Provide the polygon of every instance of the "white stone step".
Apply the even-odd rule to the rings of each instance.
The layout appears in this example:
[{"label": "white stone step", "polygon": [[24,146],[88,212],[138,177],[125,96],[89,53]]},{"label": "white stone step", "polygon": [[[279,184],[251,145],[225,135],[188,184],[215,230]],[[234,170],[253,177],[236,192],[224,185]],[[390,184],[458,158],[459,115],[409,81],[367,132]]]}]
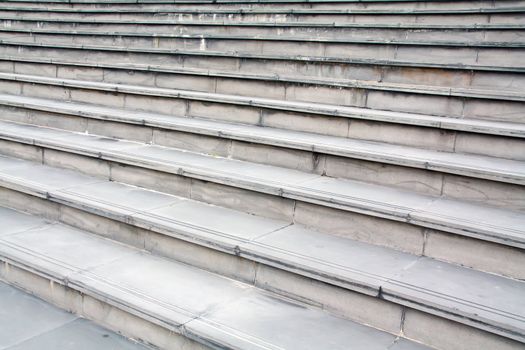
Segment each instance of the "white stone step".
[{"label": "white stone step", "polygon": [[[438,29],[443,30],[444,35],[451,34],[448,30],[458,31],[465,37],[473,36],[479,38],[476,33],[487,31],[487,37],[494,37],[493,33],[506,33],[500,29],[521,31],[524,25],[515,23],[490,22],[486,23],[482,22],[473,24],[457,22],[447,22],[441,23],[408,20],[398,23],[383,23],[376,21],[338,22],[302,21],[298,19],[292,19],[284,20],[283,14],[276,20],[268,20],[271,14],[266,12],[252,18],[243,10],[244,15],[230,11],[218,11],[217,9],[206,11],[185,10],[185,9],[169,11],[162,9],[112,9],[103,8],[87,9],[47,9],[13,8],[0,6],[0,14],[7,19],[23,21],[42,21],[42,25],[54,23],[66,23],[113,24],[142,24],[145,31],[150,31],[146,26],[169,24],[181,30],[181,26],[190,31],[192,26],[214,26],[219,32],[222,28],[239,27],[293,28],[301,34],[300,28],[312,30],[312,35],[325,34],[329,33],[317,33],[316,29],[328,29],[337,31],[343,29],[367,29],[372,31],[382,29],[392,29],[388,33],[409,31],[413,29],[420,30]],[[512,35],[512,31],[508,32],[502,36]],[[57,21],[51,22],[48,18],[53,18]],[[126,26],[130,29],[135,26]],[[412,35],[417,36],[414,31]],[[470,30],[472,34],[466,32]]]},{"label": "white stone step", "polygon": [[[206,246],[305,276],[421,310],[521,341],[525,341],[525,305],[522,296],[525,291],[525,283],[413,255],[308,230],[300,226],[255,216],[117,183],[109,182],[65,170],[56,169],[34,163],[1,157],[0,170],[2,185],[83,210],[96,213],[173,237]],[[85,263],[85,256],[68,252],[76,259]],[[61,277],[65,277],[70,269],[62,267]],[[21,224],[17,224],[13,227],[5,225],[10,233]],[[35,266],[48,266],[39,261]],[[28,261],[34,256],[29,254]],[[204,223],[202,217],[208,218]]]},{"label": "white stone step", "polygon": [[[382,91],[381,84],[367,83],[363,88],[373,88],[369,90],[359,88],[339,91],[329,94],[331,90],[328,86],[315,86],[316,82],[308,77],[295,76],[292,80],[292,84],[300,84],[301,79],[315,85],[308,87],[292,86],[292,95],[285,97],[283,86],[279,86],[279,78],[264,82],[265,76],[259,77],[257,73],[252,77],[263,81],[245,80],[247,72],[236,72],[232,75],[240,74],[237,78],[229,79],[218,72],[218,93],[207,91],[215,89],[207,87],[215,83],[214,79],[201,71],[190,68],[187,75],[170,83],[169,77],[164,75],[159,79],[161,87],[153,87],[151,82],[141,83],[142,79],[151,79],[155,76],[143,77],[164,70],[156,64],[144,72],[139,72],[141,80],[135,80],[123,70],[109,73],[105,83],[99,82],[101,74],[89,69],[93,62],[79,64],[77,75],[89,74],[84,81],[70,79],[73,67],[63,69],[59,78],[42,76],[51,74],[56,66],[39,67],[21,62],[14,69],[23,74],[0,73],[0,79],[7,81],[17,81],[100,91],[108,91],[165,98],[181,99],[247,107],[325,115],[344,118],[370,119],[376,121],[435,127],[476,132],[478,128],[484,133],[490,133],[489,125],[494,125],[494,133],[512,136],[520,133],[512,130],[520,126],[512,124],[522,123],[525,119],[521,112],[521,102],[498,100],[484,101],[476,98],[490,91],[482,88],[457,88],[452,94],[456,102],[463,101],[459,99],[462,95],[471,97],[464,102],[448,104],[449,100],[447,96],[433,96],[425,95],[426,91],[416,84],[398,84],[412,90],[413,94],[398,94],[394,91]],[[116,59],[122,55],[118,52],[114,55],[90,49],[87,53],[102,54],[104,59]],[[513,89],[504,91],[498,98],[520,99],[521,92],[514,96]],[[25,44],[6,47],[11,53],[4,52],[10,57],[19,47],[25,53],[28,48]],[[3,71],[12,71],[13,63],[5,61]],[[173,70],[174,74],[183,74],[187,68],[180,67]],[[236,83],[248,84],[239,92]],[[277,87],[273,93],[263,91],[273,86]],[[472,119],[492,121],[486,125]],[[130,62],[130,68],[133,72],[137,62]],[[61,53],[52,49],[50,55],[57,56]],[[186,89],[180,81],[187,81],[190,86]],[[2,91],[16,93],[7,86]],[[46,55],[45,51],[37,51],[42,55]],[[258,89],[251,94],[249,89]],[[379,90],[374,90],[373,85],[378,86]],[[20,53],[14,58],[20,60]],[[434,92],[443,88],[435,87]],[[365,92],[369,99],[364,100]],[[95,69],[104,69],[102,65]],[[77,57],[83,52],[76,52]],[[156,62],[158,57],[151,57]],[[508,125],[503,130],[501,125]],[[69,50],[61,54],[67,55]],[[509,75],[504,79],[512,79]],[[315,95],[318,88],[319,96]]]},{"label": "white stone step", "polygon": [[[356,143],[365,142],[366,148],[377,146],[381,144],[345,138],[290,130],[224,122],[205,119],[183,117],[179,116],[135,111],[128,109],[114,108],[91,104],[66,102],[31,97],[0,94],[0,105],[10,106],[93,119],[145,126],[211,136],[264,144],[275,146],[336,155],[353,157],[351,153],[346,152]],[[484,131],[493,135],[509,131],[508,136],[525,137],[525,124],[520,124],[462,119],[463,125],[469,125],[465,129],[474,132]],[[399,119],[389,119],[391,121],[401,122],[403,117],[412,119],[414,123],[420,121],[419,117],[426,117],[399,113],[385,113],[393,118],[400,117]],[[400,152],[407,155],[406,148],[402,147]],[[394,150],[396,146],[388,144],[389,150]],[[373,118],[373,112],[382,113],[379,111],[369,111]],[[439,118],[428,117],[434,120]]]},{"label": "white stone step", "polygon": [[[0,209],[1,222],[8,220],[19,225],[15,229],[2,225],[0,232],[0,258],[11,265],[36,274],[44,275],[72,290],[82,293],[175,332],[208,346],[232,349],[348,349],[349,345],[353,349],[427,349],[421,345],[400,339],[393,335],[328,314],[288,300],[284,300],[254,287],[176,262],[167,260],[57,223],[50,223],[7,209]],[[97,321],[107,322],[94,305],[84,301],[81,310]],[[16,283],[17,274],[3,264],[1,269],[2,277]],[[35,293],[42,292],[35,283]]]},{"label": "white stone step", "polygon": [[[263,59],[277,61],[306,61],[314,63],[349,64],[384,64],[402,66],[452,69],[515,72],[523,72],[525,68],[523,64],[524,48],[489,47],[485,48],[445,46],[435,46],[431,48],[432,54],[428,55],[429,46],[422,45],[378,44],[347,44],[342,49],[339,44],[327,45],[320,43],[313,45],[305,45],[299,42],[285,42],[271,41],[265,42],[256,38],[248,42],[240,42],[236,40],[219,39],[215,40],[209,39],[202,41],[197,38],[192,40],[173,41],[170,48],[168,43],[166,48],[127,48],[131,52],[139,52],[143,51],[167,54],[174,54],[190,56],[222,57],[250,59]],[[85,37],[82,44],[99,47],[106,50],[111,49],[111,42],[104,45],[96,45],[97,42]],[[0,19],[0,24],[4,26],[11,26],[17,19]],[[289,47],[290,51],[283,51],[283,47]],[[58,41],[55,45],[59,46]]]},{"label": "white stone step", "polygon": [[127,19],[109,20],[102,18],[89,19],[73,17],[68,19],[60,13],[50,13],[49,17],[35,16],[11,16],[0,11],[0,15],[3,19],[13,21],[10,26],[2,28],[2,32],[20,35],[25,32],[33,34],[35,39],[42,39],[44,34],[54,34],[57,42],[60,38],[64,42],[72,38],[58,36],[57,34],[81,36],[101,36],[98,40],[112,36],[124,37],[128,41],[129,37],[146,38],[153,36],[161,41],[163,45],[175,45],[174,41],[184,39],[222,39],[280,41],[337,44],[390,44],[431,46],[435,45],[489,47],[524,47],[525,43],[523,39],[524,25],[477,25],[473,30],[472,26],[450,25],[435,26],[422,24],[410,24],[395,26],[389,26],[357,24],[344,24],[340,25],[302,22],[282,23],[247,22],[231,23],[203,22],[176,22],[157,20],[131,20]]},{"label": "white stone step", "polygon": [[[60,2],[47,2],[45,6],[41,6],[42,2],[30,1],[4,1],[1,8],[16,11],[49,11],[91,13],[110,13],[114,12],[125,13],[129,12],[136,13],[210,13],[214,11],[218,13],[234,13],[238,12],[251,13],[266,13],[271,12],[280,13],[300,10],[299,13],[314,13],[317,9],[321,14],[330,11],[335,13],[392,14],[446,14],[491,13],[518,12],[525,5],[524,1],[500,1],[496,2],[484,1],[413,1],[409,2],[393,1],[336,1],[332,2],[322,1],[316,2],[312,1],[268,2],[217,2],[205,1],[192,3],[188,2],[179,3],[173,2],[156,3],[152,2],[137,3],[131,1],[127,3],[121,2],[117,3],[97,2],[85,3],[84,7],[72,5],[82,5],[78,2],[61,3],[67,6],[60,6]],[[319,5],[324,6],[323,10],[319,11]],[[100,5],[111,5],[111,10],[106,6]]]},{"label": "white stone step", "polygon": [[325,9],[352,12],[357,11],[370,12],[383,11],[406,13],[447,13],[451,12],[464,13],[478,13],[504,11],[514,11],[525,4],[520,0],[491,2],[487,0],[471,1],[446,1],[369,1],[352,0],[346,1],[307,1],[303,0],[281,1],[213,1],[209,0],[199,1],[144,1],[122,0],[109,2],[105,1],[40,1],[24,0],[20,1],[8,0],[2,5],[8,7],[27,7],[34,8],[45,4],[46,8],[105,9],[109,6],[116,9],[134,9],[143,8],[158,11],[165,11],[185,9],[204,9],[208,11],[218,9],[232,9],[236,10],[261,9],[281,10],[286,9]]},{"label": "white stone step", "polygon": [[[250,21],[258,20],[275,21],[300,21],[340,23],[358,22],[365,23],[387,23],[392,24],[409,22],[413,23],[422,22],[435,24],[452,23],[475,24],[496,23],[506,24],[511,23],[523,23],[519,15],[524,9],[523,3],[514,1],[501,6],[480,4],[461,9],[451,9],[449,4],[434,4],[433,9],[426,6],[411,8],[405,4],[398,4],[398,8],[371,8],[371,3],[360,4],[363,8],[350,8],[357,3],[315,3],[309,2],[302,8],[300,3],[292,3],[240,4],[224,4],[216,3],[211,5],[205,4],[180,4],[176,8],[167,3],[159,5],[147,4],[141,6],[154,11],[163,13],[163,17],[168,17],[174,19],[194,18],[233,21],[237,20]],[[102,4],[91,4],[91,8],[111,6],[113,11],[124,9],[137,8],[137,3],[124,5],[104,3]],[[68,7],[78,9],[80,4],[70,3]],[[19,7],[29,7],[21,2]],[[113,18],[121,18],[117,13]],[[52,5],[49,7],[58,8]]]},{"label": "white stone step", "polygon": [[[0,59],[6,63],[3,71],[13,73],[12,67],[8,67],[8,62],[14,62],[14,64],[53,64],[60,70],[75,67],[81,69],[106,68],[122,70],[156,73],[181,74],[186,76],[199,78],[203,77],[218,78],[246,79],[248,84],[255,80],[265,82],[308,84],[344,88],[355,88],[442,96],[519,101],[525,101],[525,95],[521,89],[520,82],[515,79],[515,86],[496,89],[486,86],[453,86],[421,84],[417,82],[396,82],[350,79],[341,79],[324,77],[289,75],[281,75],[258,73],[232,72],[225,70],[173,67],[158,65],[135,63],[105,62],[81,61],[72,57],[67,58],[43,57],[54,54],[57,48],[52,44],[45,43],[36,47],[21,41],[9,41],[2,41],[2,44],[14,47],[18,46],[21,50],[28,49],[34,50],[34,58],[26,54],[18,56],[5,56]],[[417,115],[417,120],[413,114],[398,112],[397,114],[412,116],[412,125],[426,125],[428,118],[435,122],[428,126],[447,128],[451,128],[457,123],[469,123],[469,118],[463,119],[455,118],[449,123],[441,117],[422,115]],[[66,50],[81,50],[87,53],[104,51],[96,47],[92,49],[87,45],[68,45],[62,44],[59,49]],[[324,106],[330,107],[319,103],[315,113],[333,114],[336,110],[345,116],[345,112],[340,110],[341,106],[323,109]],[[355,107],[347,107],[351,109],[362,110],[362,115],[381,112],[373,110]],[[484,128],[480,126],[469,129],[475,132],[483,132]],[[266,92],[252,90],[249,94],[254,95]],[[387,119],[383,121],[401,122],[406,123],[403,119],[395,120]],[[45,50],[39,55],[35,52],[36,48]],[[187,90],[195,90],[206,91],[202,89],[191,89],[187,85]],[[46,76],[47,70],[43,69],[41,74]],[[125,53],[127,49],[121,46],[121,51]],[[395,116],[396,112],[386,113]],[[111,52],[119,47],[113,46]],[[294,106],[292,110],[301,110]],[[148,85],[147,79],[143,84]],[[17,69],[17,73],[24,73]],[[513,137],[513,132],[508,134]]]},{"label": "white stone step", "polygon": [[[173,129],[183,131],[272,145],[279,147],[292,148],[345,157],[441,172],[514,184],[525,184],[525,162],[478,155],[435,151],[404,146],[307,133],[281,129],[224,123],[190,118],[180,118],[163,115],[145,115],[139,114],[129,117],[130,111],[123,110],[113,114],[118,121],[130,121],[134,123]],[[17,125],[5,124],[4,138],[11,126],[16,133]],[[83,105],[73,105],[69,107],[90,111]],[[63,107],[65,103],[59,103],[56,108]],[[55,103],[48,101],[48,106]]]},{"label": "white stone step", "polygon": [[486,240],[517,247],[525,247],[524,214],[520,212],[443,198],[439,198],[362,182],[334,178],[272,166],[210,156],[157,146],[70,132],[61,130],[7,122],[0,122],[0,135],[2,139],[74,153],[105,160],[117,162],[227,185],[280,196],[340,209],[382,217]]}]

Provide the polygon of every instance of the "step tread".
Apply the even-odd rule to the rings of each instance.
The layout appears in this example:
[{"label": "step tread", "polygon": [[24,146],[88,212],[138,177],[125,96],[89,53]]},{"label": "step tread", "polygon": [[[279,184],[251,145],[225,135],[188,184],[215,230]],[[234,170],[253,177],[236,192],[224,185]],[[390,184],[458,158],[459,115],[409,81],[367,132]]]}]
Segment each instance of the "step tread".
[{"label": "step tread", "polygon": [[[320,233],[289,223],[255,216],[219,207],[118,183],[110,182],[68,171],[10,158],[0,158],[0,172],[5,180],[3,185],[10,181],[24,191],[55,201],[93,212],[98,212],[125,222],[235,254],[367,294],[436,313],[448,318],[457,319],[478,327],[480,322],[484,328],[519,339],[525,334],[525,302],[521,296],[525,290],[525,283],[385,248]],[[75,256],[81,263],[86,263],[85,256]],[[7,225],[9,233],[21,225],[17,224],[14,229]],[[201,220],[202,216],[207,218],[206,223]]]},{"label": "step tread", "polygon": [[[97,237],[91,234],[56,223],[47,223],[42,220],[34,227],[35,218],[12,210],[0,208],[1,220],[17,221],[20,230],[16,232],[10,230],[6,233],[4,224],[0,233],[0,254],[11,261],[58,280],[72,288],[114,304],[120,305],[139,316],[152,318],[166,327],[194,339],[225,347],[249,349],[277,349],[299,347],[303,349],[318,349],[326,346],[328,338],[332,349],[346,349],[350,344],[355,348],[378,349],[406,349],[429,349],[421,345],[406,341],[398,342],[395,336],[357,323],[332,316],[327,313],[285,300],[246,284],[231,280],[184,264],[154,256],[142,251]],[[275,333],[276,326],[280,333]],[[316,332],[309,331],[314,327]]]},{"label": "step tread", "polygon": [[[71,103],[46,101],[48,110],[75,110],[82,115],[111,113],[115,120],[188,132],[265,144],[281,147],[310,151],[322,154],[329,154],[345,157],[398,165],[475,177],[510,183],[525,184],[525,162],[521,161],[469,154],[445,152],[372,141],[361,140],[282,129],[229,123],[193,118],[177,117],[166,115],[149,114],[127,110],[114,110]],[[44,102],[37,99],[0,95],[0,103],[6,99],[17,100],[18,104],[27,106]]]},{"label": "step tread", "polygon": [[[449,23],[437,24],[421,22],[393,23],[379,23],[375,22],[365,23],[343,22],[317,22],[295,21],[254,21],[216,20],[212,21],[208,20],[194,20],[182,19],[178,20],[170,18],[160,19],[110,19],[102,18],[97,20],[82,18],[64,18],[32,17],[17,15],[3,16],[2,20],[24,21],[31,22],[36,21],[41,22],[64,23],[112,24],[142,24],[140,25],[155,24],[204,26],[251,27],[255,26],[268,27],[312,27],[316,28],[320,27],[333,28],[392,29],[437,29],[444,30],[448,29],[455,30],[490,30],[495,29],[516,30],[525,29],[525,21],[523,24],[511,23],[508,24],[500,23],[453,24]],[[217,14],[215,10],[209,14]],[[0,8],[0,12],[6,10]],[[116,13],[112,9],[111,14]],[[143,13],[142,9],[139,13]],[[525,13],[525,6],[523,10]]]},{"label": "step tread", "polygon": [[[250,59],[283,60],[297,60],[303,62],[318,62],[341,63],[371,65],[385,65],[409,67],[418,67],[482,71],[505,72],[525,72],[525,65],[509,64],[495,65],[454,63],[450,63],[397,59],[386,59],[362,58],[322,56],[300,55],[266,54],[239,52],[235,51],[228,52],[205,50],[176,50],[160,48],[126,48],[126,52],[140,52],[195,56],[217,57]],[[43,47],[67,48],[70,46],[57,43],[53,44],[29,42],[15,42],[8,40],[0,40],[0,44],[12,45],[21,44],[36,47],[42,46]],[[122,48],[104,45],[83,45],[91,49],[114,51],[121,51]]]},{"label": "step tread", "polygon": [[[254,41],[283,42],[300,42],[308,44],[333,44],[366,45],[397,45],[420,46],[440,46],[465,47],[470,48],[474,47],[485,48],[525,48],[525,41],[520,38],[508,41],[502,40],[477,40],[460,37],[456,40],[448,38],[444,39],[440,38],[436,39],[423,38],[421,39],[403,38],[365,37],[361,38],[357,37],[352,37],[346,38],[342,35],[336,38],[316,36],[306,37],[299,35],[269,34],[259,34],[255,35],[251,34],[227,33],[178,33],[172,32],[168,33],[164,32],[158,33],[143,33],[119,31],[108,32],[104,31],[80,30],[76,28],[72,31],[68,31],[63,29],[31,28],[1,28],[0,32],[15,33],[25,33],[29,35],[29,40],[35,41],[34,35],[62,35],[84,37],[96,36],[103,37],[132,37],[156,39],[173,39],[206,40],[210,41],[217,40]],[[421,34],[422,29],[417,29],[417,33]],[[39,39],[39,42],[45,43],[45,40]],[[142,45],[142,48],[148,48],[149,46]],[[133,46],[133,48],[141,48],[141,46]],[[23,37],[18,35],[17,40]],[[122,50],[128,47],[121,47]]]},{"label": "step tread", "polygon": [[198,154],[169,148],[64,131],[8,122],[0,122],[1,138],[18,142],[27,143],[119,162],[200,179],[323,205],[411,223],[512,246],[525,247],[524,213],[520,212],[414,193],[409,191],[356,181],[339,179],[278,167]]},{"label": "step tread", "polygon": [[[105,8],[93,8],[89,9],[73,8],[23,7],[3,6],[0,10],[25,11],[54,12],[102,13],[108,12],[115,13],[214,13],[225,14],[236,13],[253,13],[298,14],[376,14],[410,15],[419,14],[423,15],[428,14],[445,15],[456,14],[477,14],[506,13],[525,12],[525,6],[476,7],[459,9],[427,9],[423,8],[415,9],[314,9],[296,8],[292,9],[272,8],[250,8],[228,9],[162,9],[164,8],[139,10],[135,9],[125,9],[109,10]],[[214,3],[210,2],[207,4],[214,5],[225,2],[220,2]],[[175,4],[170,1],[165,4]],[[129,2],[135,5],[138,2]],[[313,3],[310,1],[302,1],[304,2]],[[23,1],[26,2],[34,2],[32,1]],[[356,1],[361,3],[364,1]]]},{"label": "step tread", "polygon": [[[488,87],[461,87],[433,85],[401,83],[382,81],[350,79],[323,78],[312,76],[281,75],[257,73],[247,73],[208,69],[171,67],[151,64],[123,64],[108,62],[101,63],[68,61],[60,59],[41,57],[22,57],[5,55],[0,60],[7,61],[71,65],[71,66],[94,67],[178,74],[213,77],[268,81],[277,82],[322,85],[341,87],[399,92],[415,94],[426,94],[442,96],[474,98],[516,101],[525,101],[525,94],[521,88],[503,88],[495,89]],[[441,121],[444,117],[431,116],[408,113],[384,111],[393,116],[402,115],[417,117],[417,121],[410,123],[423,124],[433,121],[432,126],[441,124],[434,121]],[[101,48],[88,45],[60,44],[60,49],[81,50],[106,50]],[[449,118],[450,123],[444,123],[444,127],[456,125],[456,128],[463,128],[471,119]],[[374,110],[356,107],[350,107],[332,106],[331,110],[337,110],[344,114],[345,108],[371,114]],[[4,40],[0,39],[0,43],[13,46],[32,47],[34,43],[19,41]],[[319,113],[326,109],[325,113],[329,113],[328,105],[313,103],[305,103],[309,105],[319,105]],[[126,52],[127,47],[120,47],[115,45],[111,47],[110,51],[119,51]],[[56,48],[55,44],[45,43],[38,43],[37,47]],[[480,130],[484,130],[481,123],[494,123],[495,127],[500,123],[480,120],[475,122],[481,125]],[[289,101],[277,100],[286,104]],[[479,130],[476,126],[471,130]]]},{"label": "step tread", "polygon": [[[77,87],[96,88],[108,91],[116,91],[142,94],[147,95],[168,96],[198,100],[228,103],[266,108],[312,113],[348,118],[353,118],[384,122],[404,124],[489,134],[517,137],[525,137],[525,124],[500,121],[464,118],[451,118],[412,113],[377,110],[355,107],[296,101],[288,101],[247,96],[231,95],[216,93],[149,87],[143,87],[130,85],[105,83],[53,78],[12,73],[0,73],[0,79]],[[27,97],[18,97],[23,100]],[[1,95],[4,100],[6,95]],[[8,97],[12,100],[16,97]],[[109,112],[109,108],[105,111]]]}]

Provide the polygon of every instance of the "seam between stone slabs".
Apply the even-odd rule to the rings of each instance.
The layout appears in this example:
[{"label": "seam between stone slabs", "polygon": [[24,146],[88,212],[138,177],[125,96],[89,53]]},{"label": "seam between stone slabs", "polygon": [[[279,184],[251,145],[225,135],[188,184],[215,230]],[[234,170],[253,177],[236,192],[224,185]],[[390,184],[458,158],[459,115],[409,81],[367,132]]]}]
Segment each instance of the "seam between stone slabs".
[{"label": "seam between stone slabs", "polygon": [[[368,65],[383,65],[450,69],[457,70],[507,72],[525,72],[525,67],[472,65],[460,64],[446,64],[404,61],[383,59],[384,60],[328,57],[299,55],[289,56],[281,56],[232,52],[228,53],[216,51],[202,51],[174,50],[155,48],[144,49],[134,48],[127,48],[125,52],[154,53],[160,53],[168,55],[175,55],[202,56],[216,58],[254,59],[284,61],[324,63],[342,63]],[[113,51],[117,52],[122,50],[109,46],[89,46],[89,49]],[[23,44],[25,46],[46,47],[51,45],[45,44],[32,42],[22,42],[15,45]],[[13,42],[8,40],[0,40],[0,43],[6,45],[13,45]],[[68,46],[57,44],[52,45],[56,48],[67,48]]]},{"label": "seam between stone slabs", "polygon": [[[20,341],[14,344],[10,345],[6,348],[3,350],[8,350],[12,349],[29,341],[33,339],[38,338],[46,334],[47,334],[51,333],[76,321],[81,318],[79,316],[72,314],[76,317],[75,318],[65,323],[48,330],[42,332]],[[43,300],[44,302],[49,304],[48,302],[35,296],[33,296],[40,300]],[[19,288],[15,287],[13,287],[17,289]],[[23,289],[21,290],[25,292]]]},{"label": "seam between stone slabs", "polygon": [[[169,164],[143,156],[138,157],[134,156],[122,156],[115,152],[89,152],[76,150],[74,146],[70,147],[66,147],[67,151],[80,154],[86,154],[91,157],[128,164],[141,167],[150,167],[155,164],[160,171],[216,182],[260,192],[274,194],[279,196],[311,202],[347,210],[369,213],[377,213],[377,216],[420,225],[422,224],[427,227],[438,224],[442,228],[447,228],[446,231],[455,230],[451,232],[462,232],[465,227],[450,227],[450,225],[444,225],[442,220],[429,222],[428,219],[422,220],[417,218],[410,220],[409,211],[405,212],[401,216],[392,211],[394,208],[404,208],[390,205],[385,205],[378,201],[379,206],[363,206],[367,201],[360,200],[356,201],[352,199],[354,197],[343,196],[347,202],[337,201],[334,197],[329,200],[325,199],[320,199],[319,196],[327,196],[326,191],[312,190],[299,187],[290,187],[274,181],[268,181],[265,183],[261,183],[260,179],[249,176],[244,176],[235,180],[231,180],[232,174],[223,172],[219,174],[215,171],[213,176],[204,168],[194,167],[188,168],[180,163]],[[65,149],[60,147],[53,147],[52,142],[39,142],[33,141],[29,144],[59,149]],[[486,237],[487,235],[482,233],[478,233],[477,238],[480,236]],[[11,138],[16,141],[23,142],[16,138]],[[414,209],[411,213],[418,213]],[[500,238],[497,242],[502,243]],[[349,199],[353,203],[348,203]],[[503,240],[508,242],[508,238]],[[442,219],[446,217],[441,216]]]},{"label": "seam between stone slabs", "polygon": [[503,328],[499,322],[493,323],[487,323],[485,318],[481,320],[473,318],[462,313],[452,312],[458,309],[445,309],[426,304],[399,296],[394,296],[388,293],[383,293],[384,299],[390,302],[398,303],[401,305],[433,315],[461,323],[468,326],[479,329],[508,338],[515,340],[522,343],[525,341],[523,333],[517,332],[513,329]]}]

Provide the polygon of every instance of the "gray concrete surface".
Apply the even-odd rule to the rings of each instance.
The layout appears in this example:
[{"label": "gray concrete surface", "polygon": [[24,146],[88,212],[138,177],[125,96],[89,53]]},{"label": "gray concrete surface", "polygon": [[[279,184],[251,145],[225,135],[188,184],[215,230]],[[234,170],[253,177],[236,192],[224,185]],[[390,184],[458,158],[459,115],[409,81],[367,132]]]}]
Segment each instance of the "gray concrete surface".
[{"label": "gray concrete surface", "polygon": [[99,326],[88,320],[84,319],[62,310],[40,299],[10,285],[0,280],[0,350],[35,350],[39,349],[68,350],[145,350],[149,348],[121,336]]}]

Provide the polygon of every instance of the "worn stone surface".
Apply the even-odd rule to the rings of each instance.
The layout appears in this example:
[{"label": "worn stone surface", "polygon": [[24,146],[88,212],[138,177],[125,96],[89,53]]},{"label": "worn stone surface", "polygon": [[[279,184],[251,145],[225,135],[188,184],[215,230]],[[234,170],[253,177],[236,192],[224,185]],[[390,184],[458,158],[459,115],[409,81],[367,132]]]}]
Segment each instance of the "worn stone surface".
[{"label": "worn stone surface", "polygon": [[[105,4],[6,2],[0,10],[0,278],[81,317],[159,349],[363,349],[394,350],[522,349],[525,343],[525,65],[519,1]],[[44,329],[43,312],[28,312],[27,303],[7,300],[8,305],[0,309],[16,316],[3,327],[0,316],[0,349],[68,348],[141,348],[72,315],[73,320]],[[25,331],[40,333],[21,342],[11,342]],[[37,315],[20,329],[21,314]],[[7,302],[0,282],[0,305]]]},{"label": "worn stone surface", "polygon": [[[298,339],[308,336],[305,345],[313,349],[326,342],[326,334],[333,334],[330,345],[346,348],[347,344],[356,344],[356,347],[386,349],[395,342],[396,336],[333,316],[319,310],[308,308],[301,304],[289,302],[250,286],[182,264],[157,257],[75,230],[54,224],[45,229],[24,231],[2,237],[1,257],[8,253],[11,259],[29,264],[35,269],[44,269],[61,280],[67,275],[69,285],[74,289],[80,286],[85,290],[104,296],[105,301],[117,302],[121,305],[134,305],[132,313],[147,314],[149,319],[164,325],[185,323],[185,334],[191,338],[195,336],[202,342],[218,342],[224,346],[232,342],[242,344],[259,337],[258,343],[280,346],[289,346]],[[92,297],[84,297],[82,303],[82,310],[90,318],[103,321],[107,326],[116,326],[117,320],[130,322],[130,330],[140,327],[136,318],[129,318],[128,314],[102,303]],[[139,332],[152,338],[152,344],[162,343],[167,334],[152,329],[149,333],[147,327]],[[321,333],[306,332],[313,323],[327,328]],[[19,254],[9,249],[22,244],[29,254]],[[254,322],[253,313],[273,322],[268,323]],[[301,320],[305,325],[299,328],[290,320]],[[16,276],[6,271],[6,277],[17,280]],[[274,331],[276,324],[281,331],[277,337]],[[40,257],[54,257],[51,261]],[[240,330],[244,335],[234,336]],[[32,275],[25,273],[26,279]]]},{"label": "worn stone surface", "polygon": [[28,350],[45,348],[62,349],[112,349],[116,348],[130,350],[148,349],[147,347],[140,345],[112,332],[102,328],[89,321],[64,311],[22,291],[0,281],[0,307],[2,316],[0,320],[0,346],[4,349]]}]

